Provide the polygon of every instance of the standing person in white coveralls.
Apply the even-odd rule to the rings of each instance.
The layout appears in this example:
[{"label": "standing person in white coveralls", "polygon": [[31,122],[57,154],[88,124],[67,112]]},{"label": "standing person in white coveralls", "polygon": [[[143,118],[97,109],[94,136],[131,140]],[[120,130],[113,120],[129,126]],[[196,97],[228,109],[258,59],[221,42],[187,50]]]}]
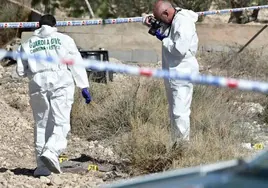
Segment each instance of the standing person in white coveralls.
[{"label": "standing person in white coveralls", "polygon": [[[198,48],[198,38],[195,25],[198,19],[198,14],[190,10],[173,7],[169,1],[160,0],[155,3],[153,11],[153,15],[143,15],[143,23],[150,27],[149,18],[151,16],[165,24],[166,30],[160,29],[156,32],[156,36],[162,43],[162,68],[166,70],[189,74],[199,74],[199,66],[195,56]],[[179,142],[184,140],[188,141],[190,137],[190,115],[191,111],[190,108],[192,100],[193,90],[193,84],[187,81],[183,81],[170,79],[169,80],[165,79],[164,83],[166,89],[166,93],[169,105],[169,110],[171,125],[171,135],[172,145],[175,146]]]},{"label": "standing person in white coveralls", "polygon": [[[35,149],[36,153],[37,167],[34,172],[34,176],[47,176],[52,173],[61,173],[58,157],[67,148],[67,135],[70,130],[70,115],[74,97],[75,86],[74,81],[78,87],[82,89],[82,96],[84,97],[87,104],[92,100],[88,89],[89,83],[85,68],[78,66],[68,66],[60,63],[60,61],[54,62],[48,62],[40,59],[31,59],[17,58],[17,72],[19,76],[25,77],[29,77],[29,87],[30,103],[33,113],[35,124],[35,129],[34,133],[35,139]],[[17,52],[37,57],[42,57],[47,58],[51,57],[61,59],[59,58],[73,59],[78,62],[83,60],[79,52],[73,39],[66,35],[59,33],[55,27],[56,23],[56,19],[51,15],[43,15],[39,22],[39,29],[35,30],[33,36],[20,46]]]}]

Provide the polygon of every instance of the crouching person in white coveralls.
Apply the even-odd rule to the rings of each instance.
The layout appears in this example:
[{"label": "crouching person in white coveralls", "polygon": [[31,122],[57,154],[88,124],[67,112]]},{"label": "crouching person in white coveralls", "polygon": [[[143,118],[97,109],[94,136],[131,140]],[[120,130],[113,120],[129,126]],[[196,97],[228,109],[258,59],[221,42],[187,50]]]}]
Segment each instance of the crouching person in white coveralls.
[{"label": "crouching person in white coveralls", "polygon": [[[195,56],[198,48],[198,38],[195,25],[198,19],[198,14],[192,11],[173,7],[169,1],[160,0],[155,3],[153,11],[153,15],[143,15],[143,23],[150,27],[151,23],[149,19],[153,17],[165,25],[155,33],[157,38],[162,41],[162,68],[171,71],[177,71],[178,73],[195,74],[199,74],[199,66]],[[171,133],[172,145],[180,141],[188,141],[190,137],[190,115],[191,111],[190,108],[192,100],[193,90],[193,86],[191,82],[171,79],[165,79],[164,83],[166,89],[166,93],[169,105],[169,111],[171,123]]]},{"label": "crouching person in white coveralls", "polygon": [[60,61],[53,62],[49,62],[39,57],[50,59],[51,56],[55,59],[60,58],[72,59],[76,61],[82,61],[82,58],[73,39],[66,35],[59,33],[55,27],[56,23],[56,19],[51,15],[43,15],[39,22],[39,27],[29,39],[19,47],[18,52],[37,57],[34,59],[17,58],[17,72],[19,76],[25,77],[29,77],[29,89],[30,103],[33,113],[35,124],[35,129],[34,133],[35,139],[35,149],[36,153],[37,167],[34,172],[34,176],[47,176],[52,173],[61,173],[60,165],[58,160],[59,156],[67,147],[67,135],[70,130],[70,114],[74,98],[75,84],[82,89],[82,96],[84,97],[87,104],[92,100],[88,89],[89,87],[89,82],[85,68],[78,66],[70,66],[60,63]]}]

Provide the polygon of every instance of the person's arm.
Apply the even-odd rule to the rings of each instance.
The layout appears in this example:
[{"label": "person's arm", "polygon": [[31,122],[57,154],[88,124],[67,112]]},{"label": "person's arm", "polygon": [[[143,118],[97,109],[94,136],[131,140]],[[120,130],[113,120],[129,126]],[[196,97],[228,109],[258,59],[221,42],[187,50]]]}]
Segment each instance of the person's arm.
[{"label": "person's arm", "polygon": [[170,38],[164,38],[163,40],[163,44],[170,53],[174,55],[184,56],[190,48],[193,36],[194,36],[196,31],[195,28],[195,23],[194,23],[189,19],[183,19],[185,20],[181,20],[180,23],[174,23],[174,27],[173,34],[174,38],[173,42]]},{"label": "person's arm", "polygon": [[21,57],[22,53],[24,53],[24,51],[22,45],[20,45],[17,50],[17,53],[21,55],[19,56],[18,56],[16,60],[17,62],[16,69],[16,73],[19,74],[17,75],[21,77],[25,77],[28,75],[26,74],[28,67],[28,62],[27,60],[23,60]]},{"label": "person's arm", "polygon": [[[82,89],[84,88],[88,88],[89,86],[89,82],[86,70],[85,68],[81,66],[77,66],[74,64],[75,65],[68,66],[68,67],[72,74],[75,82],[77,86],[78,87]],[[74,62],[79,62],[83,61],[83,59],[79,51],[78,50],[76,45],[73,39],[69,38],[68,48],[69,50],[70,56],[76,61]]]}]

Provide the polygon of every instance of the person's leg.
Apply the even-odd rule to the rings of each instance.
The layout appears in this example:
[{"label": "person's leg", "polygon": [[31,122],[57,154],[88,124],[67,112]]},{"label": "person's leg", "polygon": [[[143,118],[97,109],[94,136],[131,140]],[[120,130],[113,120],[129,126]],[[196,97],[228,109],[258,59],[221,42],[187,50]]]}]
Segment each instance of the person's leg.
[{"label": "person's leg", "polygon": [[54,90],[51,94],[50,100],[51,106],[52,117],[52,121],[54,125],[53,133],[49,138],[44,148],[43,153],[41,159],[52,172],[57,173],[61,173],[58,158],[61,153],[66,149],[67,145],[67,135],[70,130],[70,115],[73,102],[74,92],[74,84],[71,84],[67,87],[59,88]]},{"label": "person's leg", "polygon": [[[172,126],[173,130],[171,135],[172,137],[173,143],[184,141],[188,142],[190,139],[190,119],[191,109],[190,109],[192,101],[193,93],[193,85],[190,81],[182,80],[177,80],[171,79],[170,82],[170,87],[172,98],[172,106],[171,104],[172,112]],[[182,74],[197,75],[199,74],[199,66],[196,58],[193,55],[193,57],[185,59],[176,67],[172,70],[178,71],[177,72]]]},{"label": "person's leg", "polygon": [[49,111],[50,109],[48,100],[46,94],[46,92],[36,91],[34,93],[30,93],[30,103],[32,110],[35,123],[34,130],[34,135],[35,151],[36,157],[37,167],[34,172],[34,176],[45,176],[50,175],[50,171],[48,170],[40,159],[41,154],[44,146],[46,142],[45,137],[46,130],[47,128],[47,124]]},{"label": "person's leg", "polygon": [[174,143],[175,143],[178,136],[179,136],[178,134],[178,130],[177,130],[175,125],[174,122],[174,117],[172,111],[173,113],[173,106],[174,102],[173,97],[171,90],[170,80],[166,79],[165,78],[164,83],[166,93],[166,97],[168,102],[168,111],[170,126],[169,131],[171,135],[170,138],[170,146],[168,147],[172,147]]},{"label": "person's leg", "polygon": [[[190,109],[192,101],[193,91],[193,84],[188,81],[184,80],[176,80],[172,79],[169,81],[170,87],[170,93],[172,97],[172,101],[171,108],[172,117],[171,122],[172,122],[171,129],[172,127],[171,134],[171,138],[173,143],[184,141],[189,141],[190,139],[190,117],[191,111]],[[181,62],[174,70],[182,74],[199,74],[199,67],[196,58],[190,58]]]},{"label": "person's leg", "polygon": [[54,127],[54,123],[53,119],[52,110],[50,110],[48,115],[47,126],[45,134],[45,142],[47,142],[49,138],[50,138],[53,133]]},{"label": "person's leg", "polygon": [[192,100],[193,90],[193,85],[190,83],[176,80],[172,80],[170,83],[172,96],[173,100],[172,109],[172,115],[173,119],[172,120],[173,124],[172,129],[173,129],[171,134],[172,136],[172,140],[176,142],[178,138],[183,140],[187,140],[187,142],[190,138],[190,115],[191,111],[190,108]]}]

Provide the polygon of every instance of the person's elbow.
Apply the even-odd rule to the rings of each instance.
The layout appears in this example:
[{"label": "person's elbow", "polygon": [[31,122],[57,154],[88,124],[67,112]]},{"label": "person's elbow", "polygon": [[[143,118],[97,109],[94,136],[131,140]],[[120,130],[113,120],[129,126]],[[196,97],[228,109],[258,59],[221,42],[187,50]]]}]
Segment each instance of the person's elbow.
[{"label": "person's elbow", "polygon": [[171,39],[167,39],[164,41],[164,45],[166,48],[172,55],[177,56],[184,56],[187,52],[189,50],[190,46],[185,40],[180,40],[172,41]]},{"label": "person's elbow", "polygon": [[187,45],[180,44],[176,43],[174,43],[174,45],[170,48],[168,50],[172,55],[182,57],[180,56],[185,56],[188,50],[189,50],[189,46]]},{"label": "person's elbow", "polygon": [[176,45],[175,49],[175,53],[180,56],[185,56],[186,54],[189,50],[189,46],[184,46],[182,45],[177,47]]},{"label": "person's elbow", "polygon": [[180,40],[175,41],[174,44],[175,51],[179,52],[178,53],[178,55],[183,56],[185,56],[190,49],[191,47],[192,42],[192,38],[190,37],[184,37],[180,38]]}]

